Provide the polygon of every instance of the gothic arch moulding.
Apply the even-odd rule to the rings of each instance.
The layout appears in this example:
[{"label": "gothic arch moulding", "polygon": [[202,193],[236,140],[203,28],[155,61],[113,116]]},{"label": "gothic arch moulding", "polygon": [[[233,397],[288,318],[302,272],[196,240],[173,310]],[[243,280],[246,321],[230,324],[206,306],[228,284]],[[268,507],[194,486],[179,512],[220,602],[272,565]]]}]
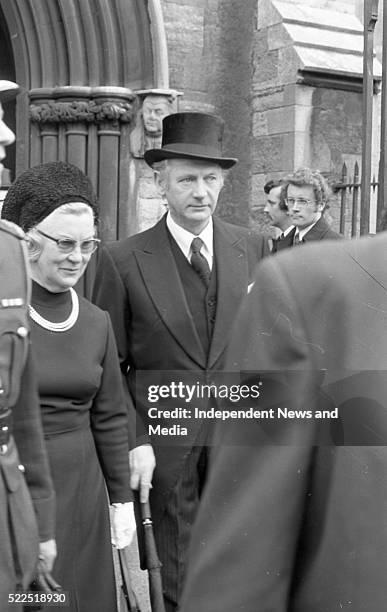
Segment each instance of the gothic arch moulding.
[{"label": "gothic arch moulding", "polygon": [[76,164],[89,174],[97,188],[101,205],[102,235],[108,239],[129,234],[134,223],[133,209],[128,202],[129,184],[130,179],[126,170],[130,163],[129,133],[132,128],[137,104],[136,90],[168,86],[168,60],[160,0],[11,0],[0,0],[0,4],[12,42],[17,80],[24,90],[17,103],[17,130],[19,137],[17,159],[17,172],[41,162],[58,159],[64,159]]}]

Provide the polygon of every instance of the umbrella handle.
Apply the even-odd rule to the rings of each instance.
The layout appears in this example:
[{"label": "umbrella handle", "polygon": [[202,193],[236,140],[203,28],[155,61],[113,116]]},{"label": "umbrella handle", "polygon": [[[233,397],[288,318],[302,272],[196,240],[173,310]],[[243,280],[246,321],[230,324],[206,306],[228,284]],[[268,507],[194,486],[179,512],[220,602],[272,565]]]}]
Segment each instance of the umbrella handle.
[{"label": "umbrella handle", "polygon": [[148,521],[153,525],[153,522],[151,516],[150,505],[148,500],[147,502],[141,503],[140,502],[141,511],[141,515],[143,524],[146,524],[143,522]]}]

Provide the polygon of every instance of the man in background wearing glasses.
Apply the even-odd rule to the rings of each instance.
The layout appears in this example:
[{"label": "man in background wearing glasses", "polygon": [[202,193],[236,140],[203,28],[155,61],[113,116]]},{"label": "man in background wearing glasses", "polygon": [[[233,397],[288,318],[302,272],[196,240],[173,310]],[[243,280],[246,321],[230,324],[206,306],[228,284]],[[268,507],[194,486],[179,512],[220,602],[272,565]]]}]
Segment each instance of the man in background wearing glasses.
[{"label": "man in background wearing glasses", "polygon": [[288,206],[290,218],[296,229],[294,236],[293,244],[298,244],[311,241],[333,239],[335,240],[343,237],[332,229],[324,217],[324,210],[326,209],[329,195],[329,188],[325,179],[319,171],[306,168],[301,168],[285,178],[285,200]]}]

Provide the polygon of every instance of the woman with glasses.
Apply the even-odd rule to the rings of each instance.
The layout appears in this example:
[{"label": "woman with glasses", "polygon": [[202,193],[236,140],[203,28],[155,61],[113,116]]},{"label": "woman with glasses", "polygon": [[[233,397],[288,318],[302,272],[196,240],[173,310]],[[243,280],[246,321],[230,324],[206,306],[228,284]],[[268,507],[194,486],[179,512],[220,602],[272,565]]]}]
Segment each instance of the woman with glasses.
[{"label": "woman with glasses", "polygon": [[96,236],[98,213],[96,198],[90,180],[76,167],[62,162],[53,162],[40,165],[24,172],[8,191],[1,216],[20,225],[26,232],[33,287],[30,311],[32,322],[31,336],[37,358],[41,411],[48,453],[57,499],[57,541],[58,555],[52,572],[65,591],[69,591],[69,612],[108,612],[116,610],[115,585],[106,487],[112,506],[112,542],[119,548],[130,543],[134,530],[133,506],[129,480],[127,416],[115,342],[108,315],[77,294],[73,288],[84,272],[99,242]]}]

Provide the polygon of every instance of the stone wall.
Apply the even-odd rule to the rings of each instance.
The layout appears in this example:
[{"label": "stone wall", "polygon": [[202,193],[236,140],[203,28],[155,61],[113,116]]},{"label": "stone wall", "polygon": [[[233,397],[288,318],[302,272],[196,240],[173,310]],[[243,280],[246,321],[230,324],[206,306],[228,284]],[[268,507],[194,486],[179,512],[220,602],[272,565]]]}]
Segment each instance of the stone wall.
[{"label": "stone wall", "polygon": [[[162,0],[170,69],[170,87],[184,92],[179,104],[180,110],[193,109],[219,113],[226,120],[225,153],[239,158],[240,162],[230,173],[219,207],[220,215],[237,223],[263,226],[264,184],[268,179],[284,175],[302,164],[316,167],[333,178],[339,177],[343,161],[351,165],[355,158],[361,161],[361,54],[362,36],[360,0],[245,0]],[[311,67],[324,76],[319,83],[305,79],[302,73]],[[375,96],[375,135],[379,124],[377,113],[380,96]],[[348,71],[340,84],[340,61]],[[333,206],[333,215],[336,228],[338,221],[337,206]],[[340,49],[336,54],[334,36]],[[352,87],[354,78],[358,85]]]},{"label": "stone wall", "polygon": [[253,49],[257,15],[257,0],[246,0],[239,2],[232,0],[163,0],[164,20],[168,44],[170,71],[170,87],[185,92],[179,103],[180,110],[200,110],[217,113],[225,119],[224,150],[226,155],[238,157],[240,162],[230,173],[221,197],[218,210],[221,216],[240,224],[248,224],[250,201],[252,168],[251,149],[252,134],[251,84],[254,72]]}]

